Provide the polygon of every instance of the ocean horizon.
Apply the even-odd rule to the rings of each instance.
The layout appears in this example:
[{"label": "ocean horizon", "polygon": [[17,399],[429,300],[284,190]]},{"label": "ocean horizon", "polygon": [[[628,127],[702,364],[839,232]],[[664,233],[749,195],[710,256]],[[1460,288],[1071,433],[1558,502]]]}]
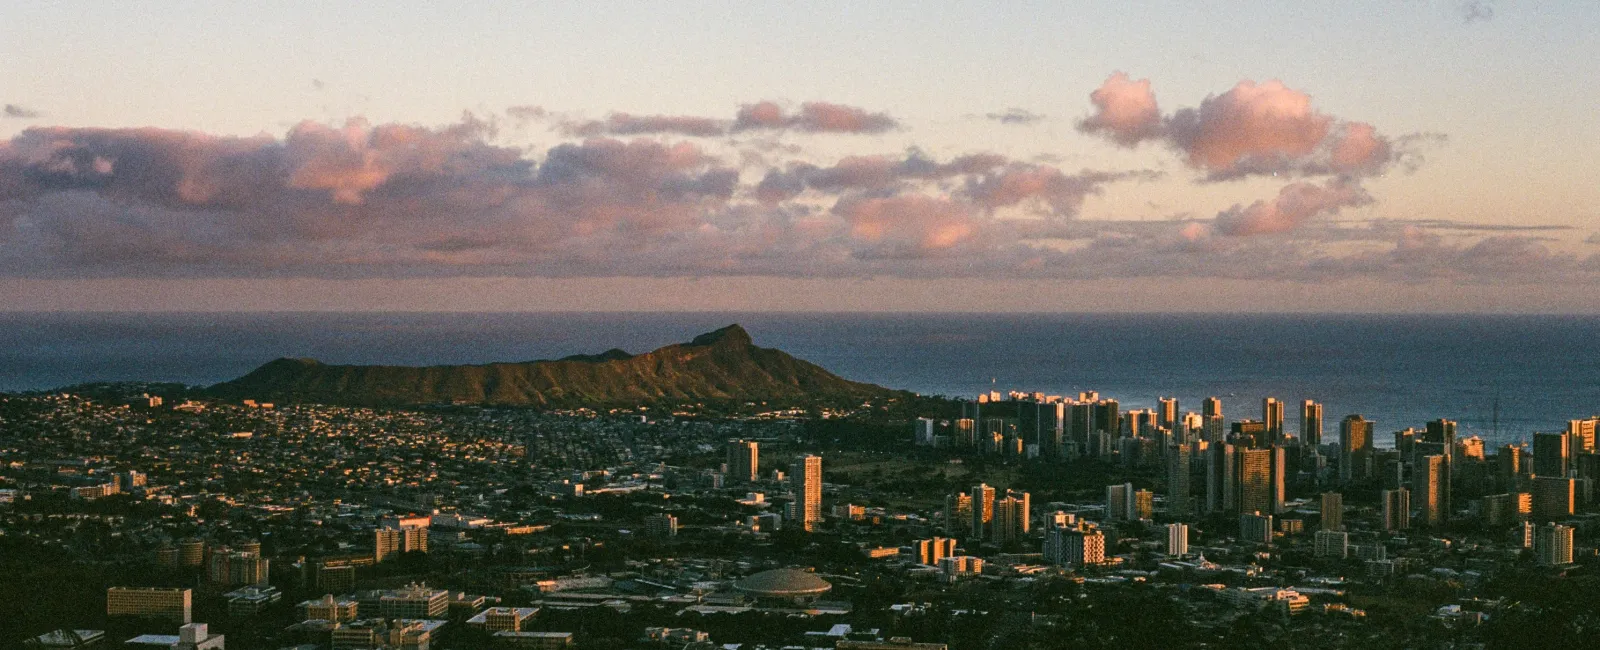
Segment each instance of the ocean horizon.
[{"label": "ocean horizon", "polygon": [[781,349],[850,379],[928,394],[969,397],[991,390],[1070,395],[1089,389],[1119,400],[1125,409],[1153,407],[1158,396],[1178,397],[1181,410],[1196,410],[1206,396],[1219,396],[1229,420],[1260,416],[1262,398],[1272,396],[1287,402],[1286,427],[1297,431],[1299,401],[1310,398],[1325,404],[1325,430],[1335,439],[1339,420],[1354,412],[1378,422],[1379,442],[1388,445],[1389,433],[1442,417],[1459,421],[1461,436],[1480,435],[1494,444],[1527,439],[1534,431],[1561,430],[1566,420],[1600,414],[1600,315],[1366,314],[1112,314],[596,312],[0,312],[0,392],[38,391],[97,381],[156,381],[205,386],[236,377],[278,357],[311,357],[328,363],[413,365],[464,364],[550,359],[617,348],[640,353],[736,322],[749,330],[757,345]]}]

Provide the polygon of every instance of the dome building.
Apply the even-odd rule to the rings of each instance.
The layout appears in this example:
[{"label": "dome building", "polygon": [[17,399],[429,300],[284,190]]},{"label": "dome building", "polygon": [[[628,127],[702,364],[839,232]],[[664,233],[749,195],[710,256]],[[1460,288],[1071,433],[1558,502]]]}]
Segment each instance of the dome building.
[{"label": "dome building", "polygon": [[801,604],[811,602],[832,589],[832,584],[808,571],[789,568],[784,568],[759,572],[736,581],[733,586],[738,591],[746,594],[760,601],[779,601],[785,603]]}]

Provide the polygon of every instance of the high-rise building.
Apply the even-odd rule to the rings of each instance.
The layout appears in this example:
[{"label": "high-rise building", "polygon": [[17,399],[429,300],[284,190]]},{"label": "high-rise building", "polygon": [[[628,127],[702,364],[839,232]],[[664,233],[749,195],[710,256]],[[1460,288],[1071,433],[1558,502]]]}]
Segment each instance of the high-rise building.
[{"label": "high-rise building", "polygon": [[1341,423],[1341,442],[1340,477],[1342,481],[1363,480],[1369,476],[1370,455],[1373,448],[1372,432],[1374,423],[1357,414],[1353,414],[1346,417]]},{"label": "high-rise building", "polygon": [[1244,419],[1233,422],[1230,428],[1229,440],[1238,446],[1254,448],[1263,448],[1271,444],[1268,438],[1266,425],[1262,420]]},{"label": "high-rise building", "polygon": [[822,521],[822,490],[823,486],[822,467],[822,457],[811,454],[806,454],[796,458],[792,468],[791,480],[795,483],[794,519],[800,522],[803,530],[810,532],[816,524]]},{"label": "high-rise building", "polygon": [[1431,528],[1437,528],[1448,524],[1449,510],[1447,493],[1449,489],[1450,473],[1449,457],[1441,455],[1430,455],[1418,459],[1414,468],[1412,493],[1418,501],[1424,525]]},{"label": "high-rise building", "polygon": [[1188,555],[1188,538],[1189,529],[1188,525],[1181,523],[1172,523],[1167,525],[1167,555],[1174,557],[1181,557]]},{"label": "high-rise building", "polygon": [[1030,529],[1030,514],[1031,500],[1028,492],[1015,492],[1008,489],[1005,497],[995,501],[991,537],[997,542],[1003,544],[1026,536]]},{"label": "high-rise building", "polygon": [[210,582],[220,585],[267,585],[270,569],[270,561],[258,553],[233,551],[227,547],[219,547],[212,550],[207,561],[207,577]]},{"label": "high-rise building", "polygon": [[1168,448],[1167,461],[1167,511],[1170,516],[1176,518],[1188,517],[1193,513],[1191,484],[1191,464],[1190,460],[1191,448],[1189,444],[1178,444]]},{"label": "high-rise building", "polygon": [[[733,481],[747,483],[757,482],[759,475],[759,443],[755,441],[739,440],[732,440],[728,442],[727,452],[728,478]],[[928,420],[930,441],[931,446],[931,430],[932,420]]]},{"label": "high-rise building", "polygon": [[192,623],[192,590],[184,588],[156,588],[112,587],[107,590],[107,615],[158,618],[185,624]]},{"label": "high-rise building", "polygon": [[1570,478],[1539,476],[1534,479],[1533,484],[1532,500],[1533,518],[1542,521],[1550,521],[1572,516],[1575,510],[1577,480]]},{"label": "high-rise building", "polygon": [[994,515],[995,488],[982,483],[972,488],[971,496],[972,502],[970,533],[970,538],[973,543],[971,549],[976,550],[978,543],[989,537]]},{"label": "high-rise building", "polygon": [[1196,441],[1204,439],[1205,419],[1197,413],[1191,412],[1186,412],[1181,419],[1180,425],[1175,431],[1174,443],[1182,445],[1190,445]]},{"label": "high-rise building", "polygon": [[198,568],[203,565],[205,553],[205,542],[195,538],[187,538],[179,541],[177,547],[178,555],[178,566],[188,568]]},{"label": "high-rise building", "polygon": [[1078,522],[1075,526],[1053,529],[1047,533],[1043,549],[1044,559],[1054,565],[1078,568],[1103,564],[1106,558],[1105,538],[1102,532],[1088,522]]},{"label": "high-rise building", "polygon": [[1567,477],[1570,469],[1571,451],[1571,438],[1564,432],[1558,433],[1535,433],[1533,437],[1533,474],[1542,477]]},{"label": "high-rise building", "polygon": [[1121,416],[1119,404],[1115,399],[1103,399],[1096,403],[1094,411],[1094,430],[1104,433],[1109,437],[1116,437],[1121,430]]},{"label": "high-rise building", "polygon": [[1403,488],[1381,491],[1382,515],[1384,523],[1384,531],[1402,531],[1410,528],[1411,511],[1410,496],[1409,490]]},{"label": "high-rise building", "polygon": [[1215,417],[1223,417],[1222,404],[1220,398],[1213,396],[1206,398],[1203,402],[1203,408],[1202,412],[1203,416],[1208,418]]},{"label": "high-rise building", "polygon": [[942,558],[955,556],[956,542],[954,538],[934,537],[930,539],[919,540],[912,545],[917,555],[919,564],[931,566],[937,566]]},{"label": "high-rise building", "polygon": [[954,424],[954,439],[951,444],[960,447],[969,448],[977,445],[976,421],[971,418],[960,418]]},{"label": "high-rise building", "polygon": [[1233,446],[1224,442],[1215,442],[1210,445],[1206,453],[1206,512],[1215,513],[1235,511],[1236,498],[1234,465],[1235,459]]},{"label": "high-rise building", "polygon": [[1273,532],[1273,518],[1270,514],[1266,514],[1259,511],[1241,514],[1240,519],[1239,540],[1245,542],[1271,544]]},{"label": "high-rise building", "polygon": [[1158,399],[1157,412],[1157,426],[1166,428],[1170,430],[1175,430],[1179,421],[1178,417],[1179,405],[1177,398],[1173,397],[1162,397]]},{"label": "high-rise building", "polygon": [[1321,404],[1309,399],[1303,401],[1301,414],[1300,433],[1303,444],[1314,447],[1322,444],[1323,420],[1323,408]]},{"label": "high-rise building", "polygon": [[1143,409],[1132,409],[1123,414],[1123,422],[1125,429],[1122,437],[1147,438],[1152,436],[1156,426],[1156,413],[1152,411]]},{"label": "high-rise building", "polygon": [[1287,511],[1286,503],[1287,499],[1286,485],[1287,463],[1287,449],[1281,445],[1274,445],[1268,449],[1270,464],[1270,485],[1272,506],[1270,511],[1274,514],[1281,514]]},{"label": "high-rise building", "polygon": [[386,526],[378,528],[375,532],[375,543],[374,562],[381,562],[395,554],[411,552],[428,552],[428,526],[409,524],[400,526]]},{"label": "high-rise building", "polygon": [[1452,455],[1456,440],[1457,422],[1446,419],[1439,419],[1427,423],[1420,439],[1425,442],[1443,445],[1444,453],[1448,456]]},{"label": "high-rise building", "polygon": [[1482,497],[1479,513],[1484,526],[1491,527],[1500,527],[1508,525],[1514,518],[1512,494],[1495,494]]},{"label": "high-rise building", "polygon": [[1349,534],[1341,530],[1330,530],[1324,529],[1316,532],[1314,538],[1314,554],[1319,557],[1329,557],[1344,558],[1348,557]]},{"label": "high-rise building", "polygon": [[1107,521],[1133,520],[1137,519],[1134,509],[1133,496],[1134,489],[1131,483],[1126,483],[1106,486],[1106,501],[1105,506]]},{"label": "high-rise building", "polygon": [[1497,453],[1498,473],[1501,486],[1508,491],[1515,491],[1518,485],[1520,476],[1525,473],[1522,447],[1518,445],[1504,445]]},{"label": "high-rise building", "polygon": [[1150,490],[1136,490],[1133,494],[1133,518],[1138,520],[1147,521],[1153,518],[1154,502],[1154,494]]},{"label": "high-rise building", "polygon": [[1239,449],[1235,452],[1236,458],[1234,464],[1235,476],[1234,485],[1238,492],[1235,503],[1238,512],[1245,513],[1259,512],[1270,514],[1274,509],[1273,497],[1272,464],[1273,449]]},{"label": "high-rise building", "polygon": [[1568,424],[1567,433],[1571,440],[1570,445],[1574,454],[1591,454],[1597,451],[1596,441],[1597,429],[1600,429],[1600,416],[1584,419],[1570,420]]},{"label": "high-rise building", "polygon": [[1338,531],[1344,530],[1343,518],[1344,510],[1342,494],[1337,492],[1326,492],[1321,495],[1321,530]]},{"label": "high-rise building", "polygon": [[663,513],[650,516],[645,519],[644,531],[646,536],[656,538],[666,538],[675,537],[678,532],[678,519],[672,514]]},{"label": "high-rise building", "polygon": [[1534,531],[1532,548],[1537,563],[1542,566],[1560,566],[1574,563],[1574,528],[1557,524],[1548,524],[1539,527]]},{"label": "high-rise building", "polygon": [[1280,444],[1284,438],[1284,406],[1283,402],[1273,397],[1268,397],[1263,399],[1263,419],[1266,429],[1266,440],[1268,444]]},{"label": "high-rise building", "polygon": [[944,511],[945,521],[944,532],[948,535],[962,535],[970,532],[973,515],[973,497],[965,492],[947,496]]}]

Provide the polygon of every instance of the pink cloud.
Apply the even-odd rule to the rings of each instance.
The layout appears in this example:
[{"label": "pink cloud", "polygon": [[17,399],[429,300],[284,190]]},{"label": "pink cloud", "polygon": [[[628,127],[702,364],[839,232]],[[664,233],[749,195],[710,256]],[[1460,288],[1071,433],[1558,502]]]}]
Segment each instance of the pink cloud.
[{"label": "pink cloud", "polygon": [[1091,93],[1090,99],[1097,109],[1093,115],[1079,123],[1078,128],[1085,133],[1104,133],[1115,142],[1124,146],[1133,146],[1144,140],[1159,136],[1162,128],[1162,118],[1149,79],[1132,80],[1126,73],[1119,71],[1113,74],[1097,89]]},{"label": "pink cloud", "polygon": [[563,129],[567,134],[580,136],[615,135],[670,134],[694,137],[712,137],[726,134],[729,125],[724,121],[706,117],[671,115],[633,115],[626,113],[613,113],[604,120],[568,123],[563,125]]},{"label": "pink cloud", "polygon": [[1273,80],[1260,84],[1245,80],[1220,96],[1209,97],[1196,109],[1179,109],[1168,122],[1168,130],[1173,141],[1187,156],[1188,164],[1214,172],[1226,172],[1251,159],[1296,159],[1312,153],[1327,135],[1333,119],[1312,109],[1310,96],[1287,87],[1279,81]]},{"label": "pink cloud", "polygon": [[854,198],[841,200],[833,210],[846,220],[850,239],[863,245],[862,251],[869,256],[915,257],[952,249],[977,237],[981,228],[970,207],[948,199],[917,195],[904,195],[884,198]]},{"label": "pink cloud", "polygon": [[1289,185],[1281,189],[1277,197],[1269,201],[1257,201],[1246,207],[1236,205],[1218,214],[1215,221],[1215,227],[1219,233],[1232,236],[1244,236],[1282,233],[1294,230],[1309,220],[1320,215],[1335,213],[1341,208],[1371,203],[1371,197],[1356,184],[1335,181],[1323,186],[1302,182]]},{"label": "pink cloud", "polygon": [[1134,81],[1119,71],[1089,96],[1096,112],[1078,124],[1081,131],[1105,137],[1122,146],[1132,146],[1151,139],[1162,141],[1181,154],[1186,165],[1204,172],[1206,181],[1229,180],[1251,175],[1295,174],[1304,176],[1347,175],[1361,176],[1381,173],[1388,164],[1401,158],[1394,145],[1369,123],[1341,121],[1314,109],[1311,96],[1273,79],[1259,84],[1246,79],[1222,94],[1208,97],[1197,107],[1179,109],[1167,116],[1161,116],[1148,79]]},{"label": "pink cloud", "polygon": [[803,103],[798,113],[789,114],[779,105],[769,100],[742,106],[735,119],[733,130],[774,129],[789,128],[805,132],[826,133],[874,134],[894,129],[899,123],[886,113],[874,113],[858,107],[822,102]]}]

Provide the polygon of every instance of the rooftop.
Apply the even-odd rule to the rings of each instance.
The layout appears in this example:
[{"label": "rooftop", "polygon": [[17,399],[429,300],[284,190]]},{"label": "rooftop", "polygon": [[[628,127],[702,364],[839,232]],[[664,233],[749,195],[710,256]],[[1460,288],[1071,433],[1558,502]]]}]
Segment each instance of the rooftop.
[{"label": "rooftop", "polygon": [[772,597],[790,597],[819,595],[830,591],[832,587],[830,583],[812,573],[796,569],[785,568],[765,571],[748,576],[736,582],[733,586],[738,590],[759,596]]}]

